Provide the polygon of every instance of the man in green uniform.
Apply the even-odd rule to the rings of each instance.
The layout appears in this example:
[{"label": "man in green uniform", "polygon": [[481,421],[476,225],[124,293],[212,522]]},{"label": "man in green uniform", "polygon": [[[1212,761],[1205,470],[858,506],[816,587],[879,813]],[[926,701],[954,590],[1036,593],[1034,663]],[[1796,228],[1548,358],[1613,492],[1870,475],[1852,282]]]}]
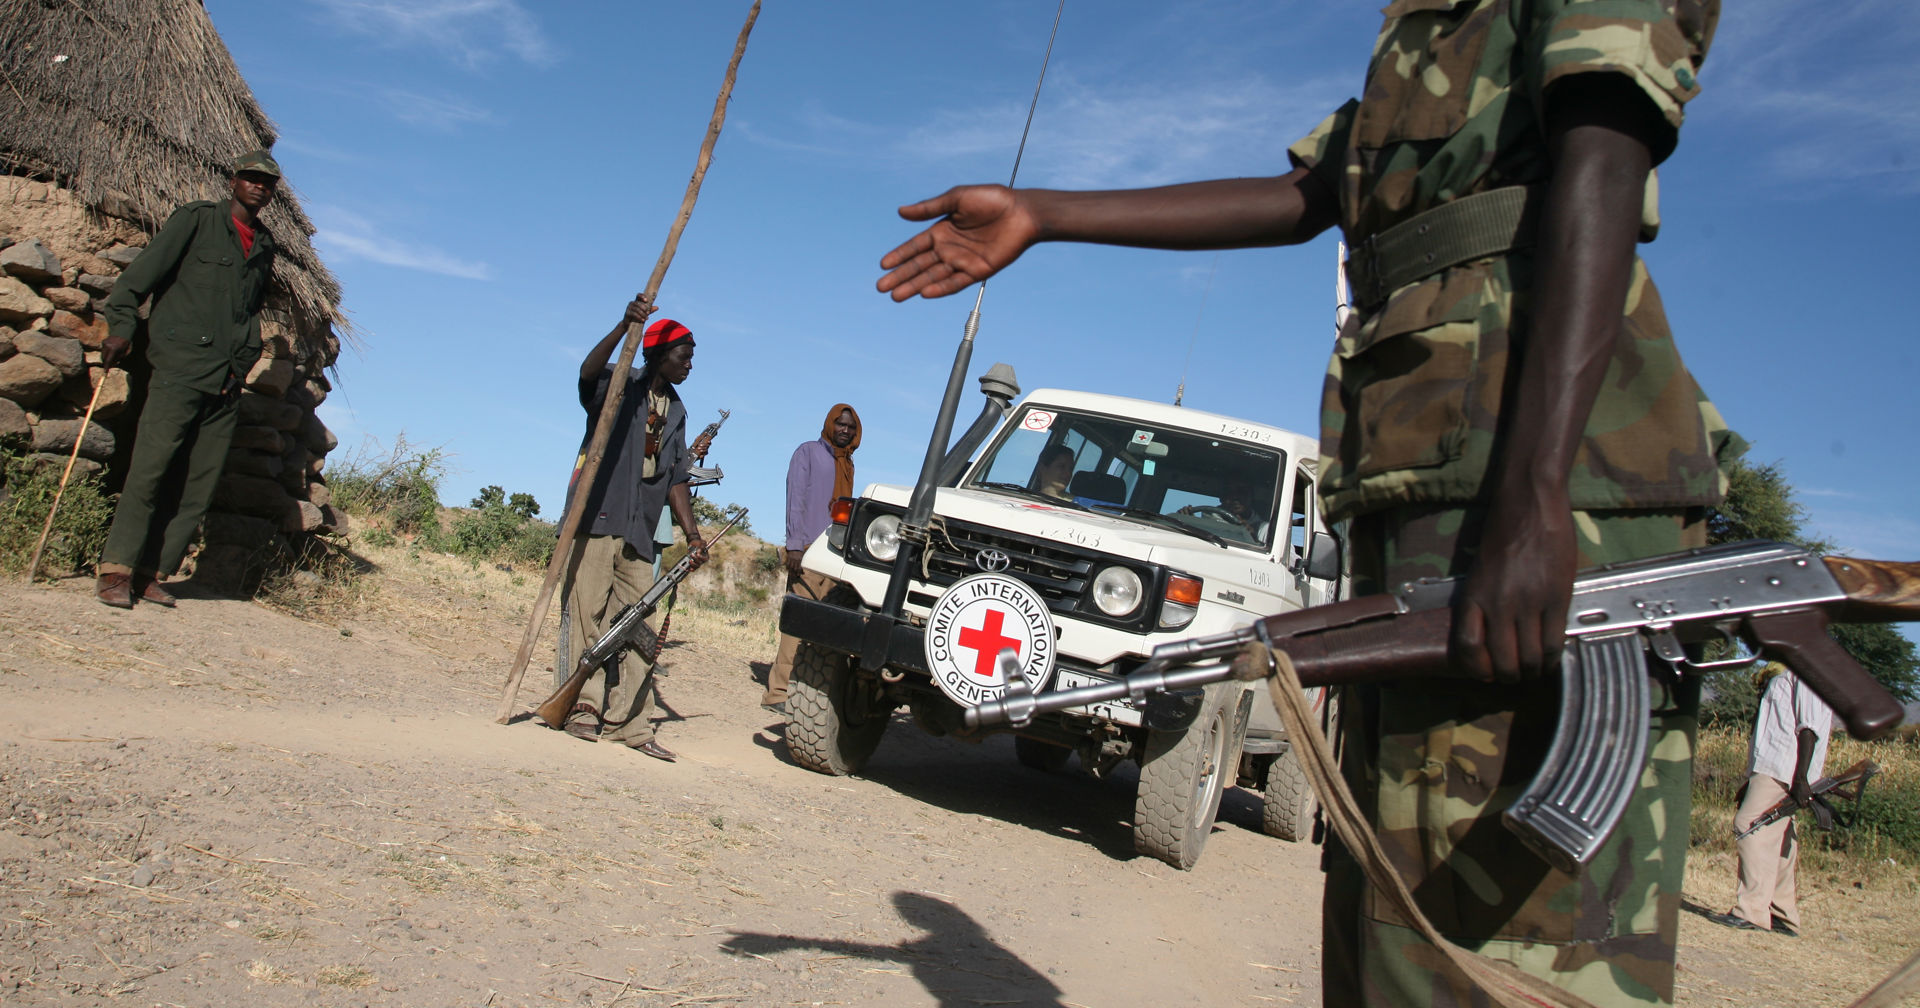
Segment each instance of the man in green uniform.
[{"label": "man in green uniform", "polygon": [[[253,151],[234,161],[230,200],[190,202],[174,212],[143,253],[121,275],[107,299],[108,339],[101,354],[110,366],[144,330],[152,374],[124,486],[98,569],[97,598],[111,607],[131,608],[136,598],[171,607],[176,601],[159,583],[177,571],[219,479],[236,424],[241,384],[261,353],[258,314],[268,287],[275,243],[258,216],[271,201],[282,173],[266,151]],[[138,307],[150,294],[154,301],[143,327]]]},{"label": "man in green uniform", "polygon": [[[1704,511],[1725,489],[1718,461],[1739,446],[1678,359],[1653,284],[1633,248],[1657,227],[1652,167],[1670,154],[1718,15],[1718,0],[1397,0],[1389,6],[1363,91],[1292,148],[1289,174],[1096,194],[965,186],[900,210],[904,218],[938,222],[883,258],[880,288],[896,298],[944,296],[992,275],[1037,242],[1061,240],[1186,249],[1298,244],[1337,224],[1349,239],[1356,308],[1336,343],[1322,401],[1322,501],[1331,521],[1351,520],[1355,591],[1376,593],[1414,576],[1464,575],[1451,654],[1478,683],[1352,690],[1344,709],[1344,772],[1422,910],[1449,938],[1603,1004],[1671,1002],[1696,697],[1681,688],[1659,691],[1649,723],[1653,753],[1625,822],[1580,876],[1557,873],[1528,852],[1498,819],[1536,770],[1558,706],[1554,683],[1575,569],[1702,544]],[[1323,924],[1324,1002],[1330,1005],[1486,1004],[1480,993],[1375,897],[1343,851],[1330,851]]]}]

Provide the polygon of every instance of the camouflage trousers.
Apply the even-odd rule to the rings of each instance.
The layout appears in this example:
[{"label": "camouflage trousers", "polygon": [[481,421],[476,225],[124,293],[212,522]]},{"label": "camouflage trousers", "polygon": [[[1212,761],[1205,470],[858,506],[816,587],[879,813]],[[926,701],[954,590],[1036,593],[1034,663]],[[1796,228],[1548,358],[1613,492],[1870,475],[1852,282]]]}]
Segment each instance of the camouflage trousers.
[{"label": "camouflage trousers", "polygon": [[[1620,827],[1579,875],[1551,869],[1505,828],[1500,817],[1531,779],[1556,729],[1558,690],[1554,681],[1504,687],[1452,680],[1343,690],[1338,748],[1343,773],[1393,863],[1436,928],[1462,946],[1504,961],[1600,1005],[1671,1003],[1684,860],[1689,838],[1690,784],[1699,691],[1691,680],[1669,689],[1656,685],[1649,718],[1650,758]],[[1481,1006],[1490,1002],[1370,890],[1353,859],[1330,837],[1323,911],[1324,1004],[1359,1006]],[[1463,572],[1472,558],[1479,516],[1470,509],[1409,505],[1356,518],[1352,534],[1354,593],[1376,593],[1409,579]],[[1670,511],[1575,512],[1582,567],[1669,552],[1705,543],[1700,509]]]}]

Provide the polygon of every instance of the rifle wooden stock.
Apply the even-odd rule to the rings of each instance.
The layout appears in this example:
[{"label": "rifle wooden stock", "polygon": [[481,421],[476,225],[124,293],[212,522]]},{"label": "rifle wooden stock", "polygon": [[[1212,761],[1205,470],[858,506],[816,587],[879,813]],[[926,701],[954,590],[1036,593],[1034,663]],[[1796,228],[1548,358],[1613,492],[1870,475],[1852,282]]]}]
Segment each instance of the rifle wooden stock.
[{"label": "rifle wooden stock", "polygon": [[580,694],[593,670],[592,665],[583,658],[568,679],[545,701],[534,710],[534,715],[550,728],[558,729],[563,727],[567,717],[577,703]]},{"label": "rifle wooden stock", "polygon": [[1834,617],[1839,622],[1889,622],[1920,619],[1920,563],[1864,560],[1844,557],[1826,557],[1825,565],[1847,597],[1847,601],[1839,605]]}]

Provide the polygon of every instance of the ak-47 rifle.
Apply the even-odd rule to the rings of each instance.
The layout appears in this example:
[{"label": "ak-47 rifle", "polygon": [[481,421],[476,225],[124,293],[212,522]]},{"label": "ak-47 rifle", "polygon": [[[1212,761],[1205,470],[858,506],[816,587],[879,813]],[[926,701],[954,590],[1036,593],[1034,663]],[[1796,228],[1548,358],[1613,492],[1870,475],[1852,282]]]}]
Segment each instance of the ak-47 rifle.
[{"label": "ak-47 rifle", "polygon": [[1817,823],[1823,829],[1832,830],[1837,814],[1827,795],[1857,802],[1880,767],[1869,759],[1862,759],[1837,776],[1823,776],[1812,784],[1806,801],[1798,801],[1790,794],[1757,816],[1746,829],[1736,834],[1736,842],[1781,819],[1789,817],[1804,808],[1813,808]]},{"label": "ak-47 rifle", "polygon": [[[694,555],[690,550],[676,565],[655,581],[642,598],[620,612],[606,632],[583,652],[569,678],[545,701],[533,713],[550,728],[561,729],[591,674],[630,646],[638,649],[651,661],[659,655],[661,640],[644,622],[658,609],[661,600],[693,571]],[[741,507],[712,538],[709,549],[748,513]]]},{"label": "ak-47 rifle", "polygon": [[[1535,779],[1504,815],[1507,826],[1550,864],[1572,873],[1591,858],[1621,817],[1646,759],[1650,664],[1674,675],[1752,664],[1759,652],[1783,661],[1841,715],[1854,737],[1872,739],[1900,724],[1901,706],[1826,633],[1827,622],[1876,622],[1920,619],[1920,564],[1820,557],[1796,546],[1753,541],[1598,567],[1581,573],[1574,583],[1561,671],[1560,726]],[[1270,648],[1287,652],[1304,686],[1326,686],[1445,675],[1456,579],[1422,579],[1398,591],[1277,615],[1236,630],[1163,645],[1125,679],[1036,696],[1023,680],[1012,682],[1000,697],[965,711],[967,726],[1026,725],[1035,714],[1233,679],[1264,679],[1270,668]],[[1693,643],[1739,638],[1749,652],[1717,661],[1695,661],[1685,648]]]},{"label": "ak-47 rifle", "polygon": [[[697,461],[703,462],[712,441],[730,415],[730,410],[720,408],[718,420],[707,425],[695,439],[689,449],[689,455]],[[690,466],[688,485],[692,487],[719,483],[724,475],[720,467],[712,467]]]}]

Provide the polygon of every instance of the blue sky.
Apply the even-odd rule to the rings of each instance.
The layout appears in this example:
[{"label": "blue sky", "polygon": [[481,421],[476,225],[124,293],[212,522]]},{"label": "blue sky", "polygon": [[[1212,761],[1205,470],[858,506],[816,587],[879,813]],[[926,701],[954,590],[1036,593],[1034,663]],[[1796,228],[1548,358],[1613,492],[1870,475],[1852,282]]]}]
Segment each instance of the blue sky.
[{"label": "blue sky", "polygon": [[[554,519],[585,419],[573,396],[578,362],[646,281],[680,202],[746,4],[471,0],[206,0],[211,17],[282,136],[275,153],[320,230],[315,242],[340,280],[363,346],[344,353],[323,417],[348,450],[399,436],[452,454],[444,502],[459,505],[486,483],[534,494]],[[873,290],[879,256],[914,231],[893,209],[961,182],[1007,180],[1055,5],[992,0],[966,5],[767,2],[751,40],[716,156],[658,303],[697,334],[696,370],[682,390],[696,425],[734,411],[709,460],[728,473],[711,497],[750,506],[759,535],[779,539],[787,458],[837,400],[855,404],[866,424],[859,479],[912,482],[972,296],[896,305]],[[1746,0],[1729,4],[1677,153],[1661,171],[1664,234],[1644,250],[1691,368],[1761,461],[1781,461],[1820,533],[1859,556],[1920,558],[1913,451],[1915,331],[1896,298],[1912,279],[1920,190],[1920,10],[1896,0],[1833,5]],[[1117,187],[1285,171],[1284,147],[1357,89],[1379,16],[1374,5],[1284,0],[1068,2],[1020,174],[1023,185]],[[1302,248],[1211,254],[1043,245],[988,287],[972,372],[1005,360],[1027,388],[1064,385],[1170,402],[1184,376],[1187,405],[1311,432],[1332,328],[1335,245],[1331,235]],[[970,382],[962,423],[979,408]]]}]

